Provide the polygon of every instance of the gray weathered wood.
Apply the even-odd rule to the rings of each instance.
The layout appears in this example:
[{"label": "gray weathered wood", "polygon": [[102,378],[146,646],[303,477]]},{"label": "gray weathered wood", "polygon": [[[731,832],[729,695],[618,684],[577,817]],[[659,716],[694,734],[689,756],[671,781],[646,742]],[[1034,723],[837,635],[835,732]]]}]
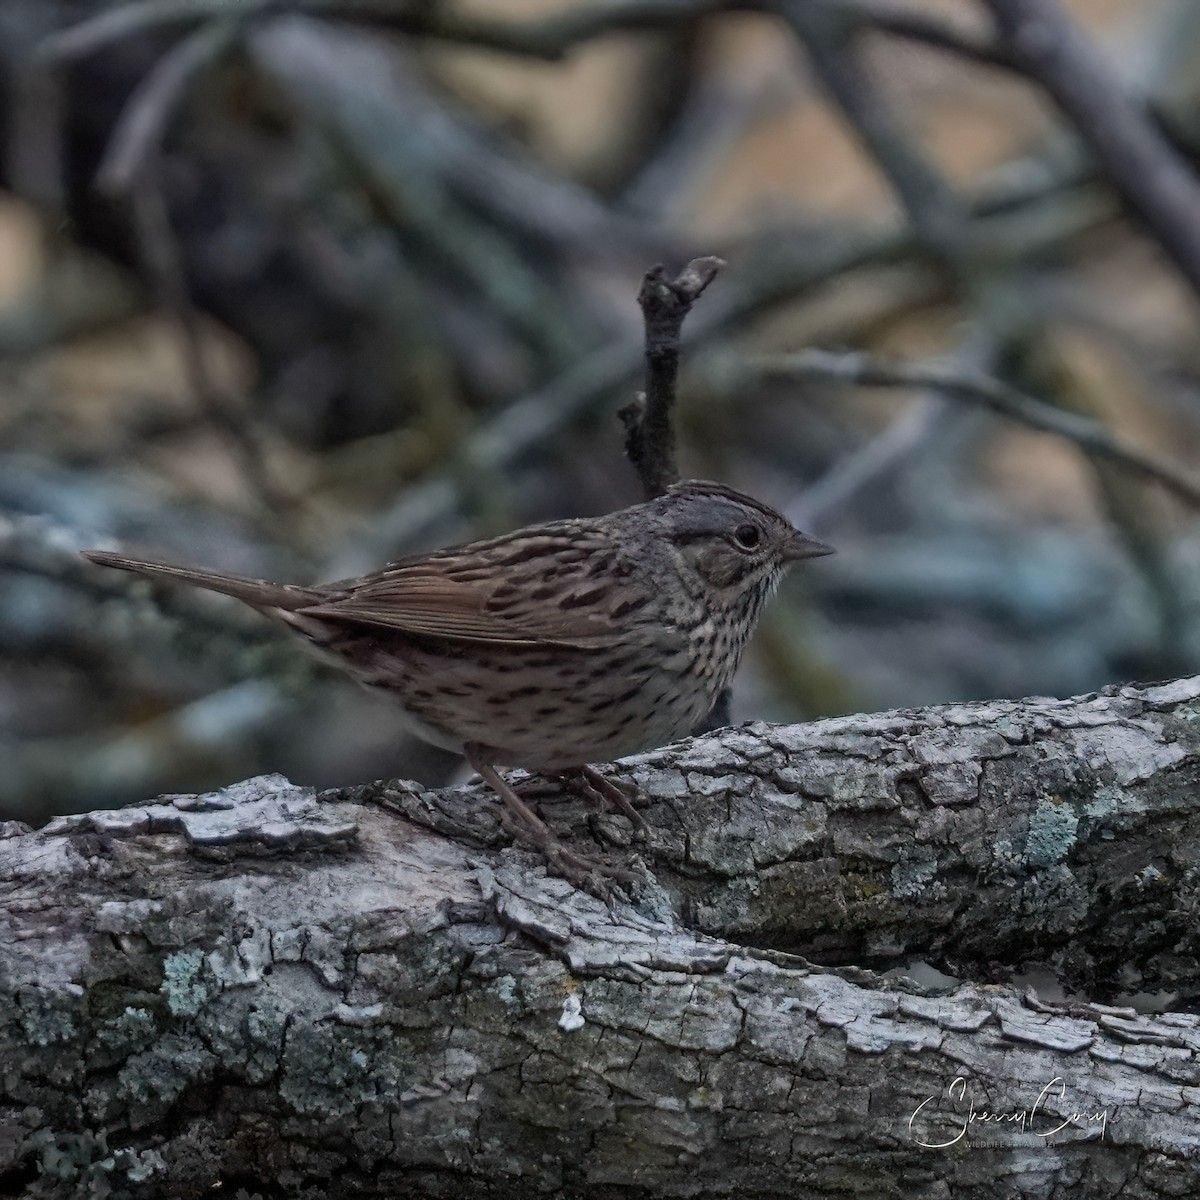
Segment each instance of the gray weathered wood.
[{"label": "gray weathered wood", "polygon": [[[1101,992],[1137,979],[1184,991],[1194,986],[1200,679],[1073,700],[955,706],[794,726],[745,726],[658,751],[626,765],[649,796],[650,843],[607,849],[653,871],[638,906],[603,904],[542,873],[534,856],[505,846],[491,801],[478,787],[430,794],[407,784],[320,797],[273,776],[215,793],[60,819],[38,832],[6,826],[0,856],[0,1195],[175,1197],[247,1193],[323,1196],[930,1196],[1179,1195],[1200,1191],[1200,1020],[1185,1012],[1148,1016],[1094,1002],[1060,1009],[1006,986],[975,981],[938,994],[855,967],[814,966],[778,948],[841,961],[888,963],[913,950],[952,960],[978,980],[1039,953]],[[545,803],[552,822],[587,830],[580,801]],[[610,842],[628,840],[624,819],[604,816],[591,823]]]},{"label": "gray weathered wood", "polygon": [[[1200,836],[1200,676],[1148,688],[1124,687],[1094,696],[942,706],[788,726],[749,725],[644,755],[625,772],[652,801],[645,814],[654,831],[650,846],[641,850],[666,893],[666,902],[692,929],[749,944],[777,945],[827,961],[891,965],[904,954],[946,959],[968,970],[995,961],[1054,956],[1068,983],[1096,995],[1140,987],[1194,993],[1200,985],[1200,932],[1193,917]],[[494,806],[480,806],[481,789],[440,795],[434,809],[428,796],[400,787],[366,790],[434,828],[499,843]],[[588,808],[563,802],[543,809],[565,835],[585,824]]]}]

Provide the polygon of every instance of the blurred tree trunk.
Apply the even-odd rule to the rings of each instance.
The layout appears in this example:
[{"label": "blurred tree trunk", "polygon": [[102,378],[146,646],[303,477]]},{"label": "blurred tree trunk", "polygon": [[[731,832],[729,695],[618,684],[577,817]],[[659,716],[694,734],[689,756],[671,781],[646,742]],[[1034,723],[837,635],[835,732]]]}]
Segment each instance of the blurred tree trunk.
[{"label": "blurred tree trunk", "polygon": [[[959,705],[790,726],[742,726],[652,753],[627,766],[650,799],[651,842],[639,851],[654,869],[638,906],[605,905],[542,873],[533,856],[504,846],[492,803],[478,787],[432,794],[401,784],[319,797],[271,776],[206,795],[57,820],[38,833],[10,824],[0,845],[0,1061],[4,1062],[0,1195],[33,1197],[254,1195],[271,1196],[918,1196],[1181,1195],[1200,1189],[1200,1019],[1179,1013],[1150,1017],[1101,1003],[1055,1006],[1009,987],[975,982],[937,991],[863,970],[920,951],[985,979],[1034,955],[1052,959],[1063,977],[1105,996],[1132,982],[1194,994],[1200,678],[1061,701]],[[588,828],[581,801],[545,803],[552,824]],[[591,834],[620,842],[624,820],[600,815]],[[823,958],[819,968],[777,947]]]}]

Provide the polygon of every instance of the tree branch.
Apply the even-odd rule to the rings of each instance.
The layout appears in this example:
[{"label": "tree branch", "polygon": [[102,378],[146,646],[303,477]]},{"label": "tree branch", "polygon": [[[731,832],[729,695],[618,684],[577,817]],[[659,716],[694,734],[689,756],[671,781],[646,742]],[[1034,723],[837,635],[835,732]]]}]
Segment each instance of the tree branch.
[{"label": "tree branch", "polygon": [[984,0],[995,19],[1001,35],[1018,67],[1046,90],[1073,125],[1117,191],[1195,291],[1200,295],[1200,182],[1138,103],[1128,96],[1118,76],[1086,36],[1054,0]]},{"label": "tree branch", "polygon": [[[221,1184],[331,1197],[566,1192],[579,1197],[693,1192],[698,1162],[708,1197],[825,1197],[852,1178],[892,1179],[891,1196],[925,1196],[936,1178],[955,1196],[1029,1195],[1029,1155],[1037,1153],[1037,1187],[1100,1194],[1116,1174],[1146,1198],[1197,1189],[1200,1109],[1189,1097],[1200,1070],[1200,1018],[1092,1004],[1057,1006],[997,984],[928,989],[854,968],[819,969],[787,952],[899,954],[938,939],[961,960],[1014,963],[1058,943],[1064,972],[1093,981],[1135,962],[1146,980],[1195,987],[1193,850],[1200,830],[1200,678],[1061,701],[959,705],[794,726],[744,728],[658,751],[626,765],[652,797],[652,880],[637,908],[605,906],[542,873],[530,855],[504,846],[493,801],[478,787],[431,794],[411,785],[321,796],[268,776],[217,793],[56,820],[37,833],[9,824],[0,840],[0,1051],[8,1068],[0,1078],[0,1180],[35,1200],[92,1194],[101,1184],[131,1198],[205,1195]],[[969,1126],[966,1100],[996,1111],[1030,1110],[1040,1095],[1041,1123]],[[575,801],[542,806],[584,837]],[[982,1159],[968,1147],[981,1134],[1007,1153]],[[624,819],[604,816],[593,827],[619,838]],[[962,1141],[962,1153],[934,1154],[930,1145]]]},{"label": "tree branch", "polygon": [[[837,718],[799,727],[756,724],[722,731],[637,758],[626,772],[650,801],[651,842],[641,851],[672,908],[705,934],[760,947],[782,947],[829,961],[895,966],[913,953],[953,961],[977,971],[992,962],[1065,954],[1059,968],[1071,985],[1093,993],[1116,994],[1121,971],[1140,972],[1145,986],[1200,991],[1197,934],[1188,921],[1192,883],[1185,859],[1200,833],[1200,803],[1185,792],[1200,769],[1200,734],[1187,727],[1200,698],[1200,677],[1157,688],[1123,688],[1073,700],[1001,701]],[[429,794],[386,784],[337,796],[378,798],[442,834],[498,846],[506,840],[492,805],[481,805],[482,790],[442,792],[432,809]],[[589,806],[563,799],[544,807],[545,818],[568,840],[589,824]],[[600,837],[622,838],[623,824],[605,817]],[[1113,860],[1109,843],[1118,830],[1123,853]],[[1156,864],[1154,881],[1136,875],[1146,864]]]},{"label": "tree branch", "polygon": [[813,71],[867,155],[881,170],[901,203],[919,243],[942,266],[963,282],[970,280],[967,208],[914,141],[910,140],[895,107],[879,87],[858,44],[862,25],[851,12],[805,0],[783,0],[779,10],[807,51]]},{"label": "tree branch", "polygon": [[[1096,421],[1052,406],[996,379],[935,365],[883,362],[859,353],[835,353],[813,349],[750,360],[744,370],[756,379],[823,379],[876,388],[922,388],[984,407],[1034,429],[1054,434],[1073,442],[1090,455],[1104,458],[1138,475],[1153,480],[1190,505],[1200,507],[1200,475],[1147,450]],[[740,379],[744,368],[733,367]]]}]

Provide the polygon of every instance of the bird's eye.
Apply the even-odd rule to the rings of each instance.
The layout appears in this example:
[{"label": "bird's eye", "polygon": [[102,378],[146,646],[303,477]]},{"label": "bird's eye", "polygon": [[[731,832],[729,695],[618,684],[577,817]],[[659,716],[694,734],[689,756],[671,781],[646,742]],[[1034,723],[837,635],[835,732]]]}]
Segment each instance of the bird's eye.
[{"label": "bird's eye", "polygon": [[735,529],[733,537],[738,547],[745,550],[754,550],[760,545],[762,536],[760,529],[756,526],[751,524],[745,524]]}]

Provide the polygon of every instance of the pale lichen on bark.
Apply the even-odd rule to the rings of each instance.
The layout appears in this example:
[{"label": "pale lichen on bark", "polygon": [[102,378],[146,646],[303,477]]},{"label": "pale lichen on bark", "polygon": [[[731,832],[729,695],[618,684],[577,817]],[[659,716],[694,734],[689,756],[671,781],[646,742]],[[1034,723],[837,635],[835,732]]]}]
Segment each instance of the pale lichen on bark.
[{"label": "pale lichen on bark", "polygon": [[[35,1197],[205,1195],[245,1188],[267,1195],[592,1196],[1060,1195],[1168,1196],[1200,1187],[1200,1021],[1187,1011],[1144,1016],[1108,999],[1132,982],[1194,995],[1200,679],[1065,701],[998,702],[718,732],[620,765],[648,796],[649,843],[634,843],[622,818],[591,816],[608,852],[645,864],[648,883],[638,904],[606,906],[541,871],[535,856],[506,845],[494,803],[478,786],[435,793],[402,783],[318,796],[274,776],[216,793],[61,819],[36,832],[9,825],[0,847],[0,1032],[0,1193]],[[989,979],[1033,956],[1052,962],[1093,1001],[1058,1007]],[[966,1109],[946,1097],[956,1077],[979,1108],[1018,1111],[1059,1079],[1032,1128],[983,1124],[958,1137]],[[871,973],[919,953],[975,981],[939,991]],[[551,824],[586,839],[590,813],[580,800],[544,802]]]}]

